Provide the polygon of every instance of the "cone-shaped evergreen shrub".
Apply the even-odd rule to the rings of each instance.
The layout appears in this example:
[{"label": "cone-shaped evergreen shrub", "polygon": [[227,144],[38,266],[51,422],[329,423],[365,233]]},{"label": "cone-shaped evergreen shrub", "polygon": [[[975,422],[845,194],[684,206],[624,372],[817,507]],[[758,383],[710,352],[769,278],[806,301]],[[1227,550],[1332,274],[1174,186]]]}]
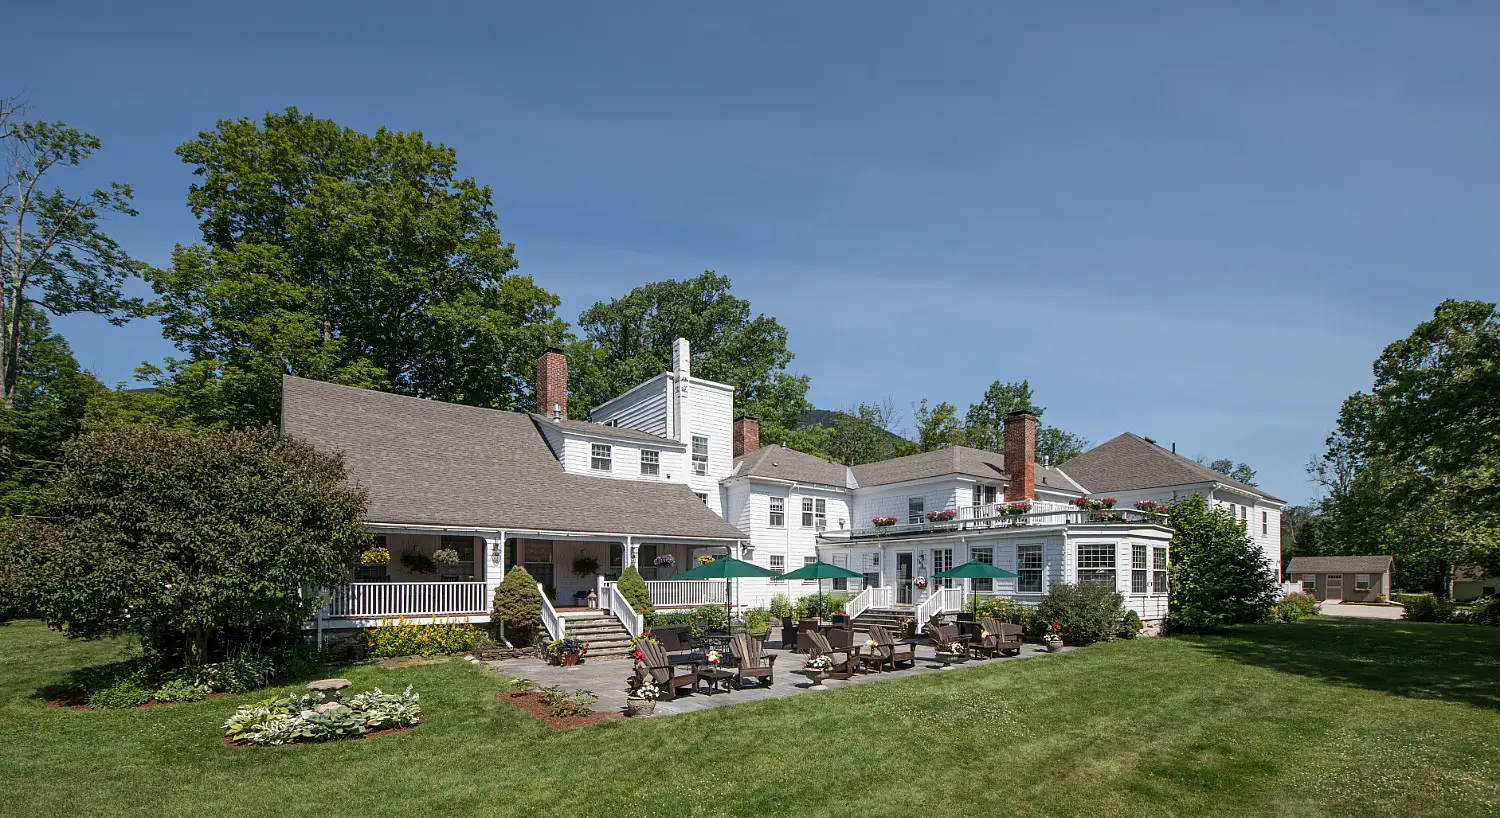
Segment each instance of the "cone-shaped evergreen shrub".
[{"label": "cone-shaped evergreen shrub", "polygon": [[521,645],[528,644],[542,628],[541,615],[542,604],[536,581],[522,565],[516,565],[505,577],[497,588],[493,600],[492,618],[503,630],[504,636],[514,644]]},{"label": "cone-shaped evergreen shrub", "polygon": [[617,584],[618,589],[637,613],[644,617],[654,616],[655,610],[650,598],[650,594],[643,578],[636,567],[632,565],[626,567],[622,572]]}]

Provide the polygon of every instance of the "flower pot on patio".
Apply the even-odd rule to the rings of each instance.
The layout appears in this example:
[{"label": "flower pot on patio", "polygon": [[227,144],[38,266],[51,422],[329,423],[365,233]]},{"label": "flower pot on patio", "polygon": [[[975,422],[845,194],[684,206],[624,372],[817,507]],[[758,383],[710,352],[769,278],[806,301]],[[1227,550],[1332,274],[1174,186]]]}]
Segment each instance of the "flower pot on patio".
[{"label": "flower pot on patio", "polygon": [[626,715],[630,717],[653,715],[656,699],[631,696],[627,698]]},{"label": "flower pot on patio", "polygon": [[560,665],[564,667],[573,667],[577,665],[581,654],[574,652],[560,653]]},{"label": "flower pot on patio", "polygon": [[1049,652],[1056,652],[1061,651],[1064,645],[1061,638],[1048,638],[1044,640],[1044,647]]},{"label": "flower pot on patio", "polygon": [[827,689],[823,682],[830,674],[826,671],[822,671],[810,670],[805,673],[811,682],[810,689],[818,690]]}]

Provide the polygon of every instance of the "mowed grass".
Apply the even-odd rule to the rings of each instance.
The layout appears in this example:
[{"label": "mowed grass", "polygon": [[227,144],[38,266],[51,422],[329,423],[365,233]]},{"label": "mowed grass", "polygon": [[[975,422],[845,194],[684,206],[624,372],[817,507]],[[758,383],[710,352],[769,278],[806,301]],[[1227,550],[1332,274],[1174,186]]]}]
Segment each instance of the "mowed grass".
[{"label": "mowed grass", "polygon": [[498,699],[503,678],[463,662],[388,671],[360,665],[343,671],[359,688],[416,686],[429,722],[409,732],[359,741],[269,749],[237,749],[221,744],[219,726],[236,705],[268,694],[124,711],[67,710],[46,706],[35,692],[77,667],[115,660],[126,649],[121,643],[70,641],[31,622],[0,626],[0,813],[7,816],[166,815],[399,816],[495,815],[622,816],[759,815],[829,816],[998,815],[1156,816],[1245,815],[1474,816],[1500,814],[1500,629],[1324,618],[1300,624],[1243,628],[1224,635],[1108,643],[1072,653],[706,711],[554,733]]}]

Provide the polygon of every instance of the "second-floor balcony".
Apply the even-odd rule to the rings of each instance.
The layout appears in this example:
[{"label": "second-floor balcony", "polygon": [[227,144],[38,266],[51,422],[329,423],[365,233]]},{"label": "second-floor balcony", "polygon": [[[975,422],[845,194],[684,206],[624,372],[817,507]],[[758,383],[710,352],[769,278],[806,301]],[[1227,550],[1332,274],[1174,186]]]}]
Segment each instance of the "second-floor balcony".
[{"label": "second-floor balcony", "polygon": [[1030,501],[1027,507],[1014,503],[998,503],[969,506],[902,518],[880,517],[854,525],[849,530],[820,532],[823,540],[864,540],[897,537],[1049,526],[1125,523],[1166,525],[1166,516],[1158,512],[1119,508],[1097,509],[1081,509],[1072,505],[1047,501]]}]

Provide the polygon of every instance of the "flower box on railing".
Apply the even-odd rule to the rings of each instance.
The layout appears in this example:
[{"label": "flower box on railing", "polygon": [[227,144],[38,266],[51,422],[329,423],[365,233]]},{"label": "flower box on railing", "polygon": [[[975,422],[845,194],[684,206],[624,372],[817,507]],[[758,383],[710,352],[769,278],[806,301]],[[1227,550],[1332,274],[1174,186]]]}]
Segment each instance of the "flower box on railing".
[{"label": "flower box on railing", "polygon": [[1105,498],[1077,498],[1072,502],[1078,509],[1088,511],[1102,511],[1114,508],[1117,502],[1116,498],[1110,497]]},{"label": "flower box on railing", "polygon": [[885,528],[893,526],[897,524],[898,520],[896,517],[885,516],[883,517],[876,517],[872,519],[872,524],[877,528]]},{"label": "flower box on railing", "polygon": [[1003,515],[1008,516],[1020,516],[1031,512],[1033,508],[1032,504],[1028,502],[1013,502],[1002,506],[1000,510]]},{"label": "flower box on railing", "polygon": [[1148,500],[1143,500],[1135,503],[1134,508],[1142,512],[1164,514],[1168,513],[1168,505],[1164,502]]},{"label": "flower box on railing", "polygon": [[928,522],[948,522],[954,520],[957,516],[958,512],[954,509],[945,509],[947,510],[932,512],[927,512],[925,516]]}]

